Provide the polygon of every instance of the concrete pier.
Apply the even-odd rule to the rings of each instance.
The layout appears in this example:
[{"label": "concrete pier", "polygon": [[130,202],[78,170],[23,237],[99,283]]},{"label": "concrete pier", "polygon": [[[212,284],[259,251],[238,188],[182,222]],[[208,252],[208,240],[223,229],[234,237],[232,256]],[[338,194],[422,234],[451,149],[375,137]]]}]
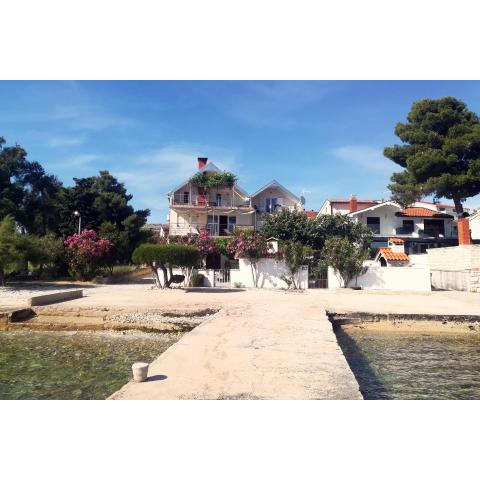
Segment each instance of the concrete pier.
[{"label": "concrete pier", "polygon": [[[114,399],[362,399],[358,385],[344,357],[325,312],[312,297],[306,295],[278,295],[277,303],[264,302],[226,307],[221,312],[192,331],[150,364],[148,380],[143,383],[129,383],[109,398]],[[299,312],[299,302],[302,306]]]}]

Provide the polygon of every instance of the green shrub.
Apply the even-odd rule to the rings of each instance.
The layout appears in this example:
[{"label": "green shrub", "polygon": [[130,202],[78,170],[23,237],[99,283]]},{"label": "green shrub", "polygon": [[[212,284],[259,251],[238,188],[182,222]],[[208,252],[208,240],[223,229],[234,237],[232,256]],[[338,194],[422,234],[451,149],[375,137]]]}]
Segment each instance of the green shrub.
[{"label": "green shrub", "polygon": [[194,287],[202,287],[204,284],[204,278],[205,278],[203,274],[198,273],[193,275],[192,276],[190,282],[191,286]]},{"label": "green shrub", "polygon": [[358,245],[352,243],[346,239],[341,237],[331,237],[325,242],[325,246],[322,253],[325,263],[334,268],[336,275],[340,275],[343,280],[345,289],[350,281],[366,271],[363,263],[368,257],[368,250],[362,248]]},{"label": "green shrub", "polygon": [[200,255],[195,247],[189,245],[171,243],[167,244],[142,244],[133,251],[132,260],[135,264],[145,264],[151,267],[152,273],[156,284],[159,288],[162,286],[158,276],[157,268],[159,268],[163,271],[164,281],[163,288],[169,288],[173,278],[172,268],[177,267],[191,269],[199,263]]}]

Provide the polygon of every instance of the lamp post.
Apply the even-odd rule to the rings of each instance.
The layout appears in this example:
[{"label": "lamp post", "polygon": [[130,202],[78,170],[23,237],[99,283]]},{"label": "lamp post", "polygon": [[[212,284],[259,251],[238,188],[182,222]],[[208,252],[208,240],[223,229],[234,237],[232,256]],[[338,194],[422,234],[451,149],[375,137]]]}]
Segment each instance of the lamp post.
[{"label": "lamp post", "polygon": [[75,211],[74,214],[76,216],[79,218],[78,231],[79,236],[81,233],[81,215],[79,211]]}]

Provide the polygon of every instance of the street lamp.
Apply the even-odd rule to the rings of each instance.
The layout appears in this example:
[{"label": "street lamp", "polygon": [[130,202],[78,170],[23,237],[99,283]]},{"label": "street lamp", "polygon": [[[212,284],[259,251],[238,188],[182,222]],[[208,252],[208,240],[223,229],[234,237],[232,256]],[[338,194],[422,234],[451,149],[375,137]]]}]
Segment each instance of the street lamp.
[{"label": "street lamp", "polygon": [[81,233],[81,215],[79,211],[74,211],[74,215],[78,217],[79,218],[78,231],[79,236]]}]

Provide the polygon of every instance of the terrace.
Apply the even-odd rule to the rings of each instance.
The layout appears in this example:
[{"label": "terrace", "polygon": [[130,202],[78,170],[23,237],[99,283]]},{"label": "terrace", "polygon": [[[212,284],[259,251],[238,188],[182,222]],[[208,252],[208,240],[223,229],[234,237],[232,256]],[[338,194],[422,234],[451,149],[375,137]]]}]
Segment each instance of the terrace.
[{"label": "terrace", "polygon": [[186,191],[182,193],[177,193],[170,195],[169,202],[170,206],[181,207],[197,207],[242,208],[250,208],[250,200],[243,198],[232,189],[231,191],[227,191],[204,194],[194,193],[190,191]]}]

